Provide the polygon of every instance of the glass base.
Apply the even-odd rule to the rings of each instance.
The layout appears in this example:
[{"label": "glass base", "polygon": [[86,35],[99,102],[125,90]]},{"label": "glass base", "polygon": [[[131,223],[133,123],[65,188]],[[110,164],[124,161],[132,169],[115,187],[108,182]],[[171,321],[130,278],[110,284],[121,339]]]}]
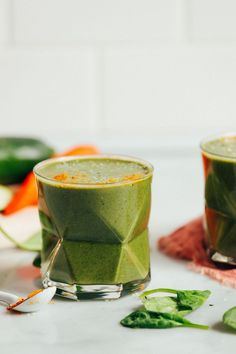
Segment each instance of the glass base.
[{"label": "glass base", "polygon": [[222,254],[218,252],[214,252],[211,256],[211,260],[215,262],[223,263],[225,264],[236,265],[236,260],[235,258],[223,255]]},{"label": "glass base", "polygon": [[57,288],[56,295],[60,296],[74,300],[114,300],[126,295],[136,292],[143,291],[149,283],[150,279],[150,274],[148,274],[146,278],[141,280],[135,280],[124,284],[104,285],[94,284],[96,285],[83,285],[75,284],[71,285],[64,283],[54,281],[50,279],[47,275],[43,280],[43,286],[46,288],[50,286],[56,286]]}]

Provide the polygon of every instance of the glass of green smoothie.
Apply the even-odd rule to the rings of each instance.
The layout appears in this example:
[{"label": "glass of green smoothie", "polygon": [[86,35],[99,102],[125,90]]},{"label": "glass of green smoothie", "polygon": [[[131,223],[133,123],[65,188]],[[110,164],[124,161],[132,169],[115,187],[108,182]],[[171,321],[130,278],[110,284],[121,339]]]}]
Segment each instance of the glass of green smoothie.
[{"label": "glass of green smoothie", "polygon": [[38,187],[39,203],[39,213],[42,229],[43,246],[42,253],[42,271],[43,283],[45,287],[53,285],[57,286],[57,292],[62,296],[74,299],[114,299],[126,294],[141,290],[146,286],[150,279],[150,266],[148,232],[148,227],[151,199],[151,185],[153,170],[152,164],[142,160],[123,156],[107,155],[97,155],[95,156],[84,156],[55,158],[44,161],[36,165],[34,169]]},{"label": "glass of green smoothie", "polygon": [[211,257],[213,261],[227,263],[236,265],[236,133],[231,133],[206,139],[201,143],[205,180],[205,219],[206,243]]}]

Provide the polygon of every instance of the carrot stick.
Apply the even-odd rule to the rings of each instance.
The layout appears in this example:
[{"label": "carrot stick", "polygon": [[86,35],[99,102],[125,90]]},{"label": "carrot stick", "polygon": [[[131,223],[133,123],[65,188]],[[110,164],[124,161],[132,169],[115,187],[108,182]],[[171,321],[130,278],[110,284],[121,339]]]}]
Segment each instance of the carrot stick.
[{"label": "carrot stick", "polygon": [[75,147],[62,153],[61,153],[54,155],[58,157],[61,156],[69,156],[84,155],[88,155],[99,154],[99,150],[95,147],[91,145],[78,145],[80,146],[75,146]]},{"label": "carrot stick", "polygon": [[35,177],[32,171],[26,177],[22,183],[19,189],[15,194],[10,202],[4,211],[4,215],[8,215],[13,213],[27,206],[37,204],[38,197],[37,196],[37,191]]},{"label": "carrot stick", "polygon": [[[9,215],[27,206],[36,205],[38,201],[37,188],[34,173],[30,172],[26,177],[22,183],[19,189],[15,194],[10,202],[4,211],[4,215]],[[56,154],[55,157],[71,156],[82,155],[87,155],[98,154],[99,152],[97,148],[91,145],[80,145],[73,148],[62,153]]]}]

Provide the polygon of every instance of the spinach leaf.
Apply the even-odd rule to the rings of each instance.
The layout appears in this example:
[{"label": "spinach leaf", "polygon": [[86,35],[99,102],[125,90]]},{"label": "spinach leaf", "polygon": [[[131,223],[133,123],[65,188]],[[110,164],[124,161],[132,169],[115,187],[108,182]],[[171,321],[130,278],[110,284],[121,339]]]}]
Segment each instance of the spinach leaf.
[{"label": "spinach leaf", "polygon": [[180,307],[187,309],[189,308],[190,312],[193,311],[201,306],[206,300],[209,296],[210,296],[211,292],[207,290],[203,291],[195,290],[180,290],[182,291],[177,291],[177,301]]},{"label": "spinach leaf", "polygon": [[236,307],[234,307],[230,309],[225,312],[223,316],[223,323],[230,327],[234,329],[236,329]]},{"label": "spinach leaf", "polygon": [[[193,311],[201,306],[210,295],[210,291],[206,290],[205,291],[193,290],[177,290],[171,289],[159,288],[151,290],[144,292],[139,296],[146,310],[155,312],[159,312],[164,313],[162,312],[173,313],[178,314],[183,316]],[[167,292],[172,293],[176,295],[176,297],[157,297],[147,298],[147,295],[153,294],[159,292]]]},{"label": "spinach leaf", "polygon": [[180,316],[176,314],[168,313],[159,313],[151,312],[144,310],[140,310],[132,313],[128,315],[128,316],[121,320],[121,325],[132,328],[155,328],[160,329],[164,328],[183,327],[190,327],[202,329],[208,329],[208,326],[193,323]]},{"label": "spinach leaf", "polygon": [[17,247],[24,250],[31,251],[40,251],[42,247],[42,242],[41,231],[39,231],[29,237],[26,241],[20,242],[19,242],[16,240],[10,235],[0,226],[0,233],[6,238],[10,241]]},{"label": "spinach leaf", "polygon": [[177,314],[179,312],[178,305],[175,297],[170,297],[164,296],[166,297],[158,297],[146,298],[142,299],[143,304],[146,310],[148,311],[160,313],[166,312],[167,313],[173,313]]},{"label": "spinach leaf", "polygon": [[158,297],[146,298],[142,299],[142,303],[143,303],[145,309],[148,311],[160,313],[170,313],[177,314],[183,316],[187,315],[189,313],[193,311],[188,307],[182,306],[178,303],[178,302],[176,297],[170,297],[164,296],[166,297]]}]

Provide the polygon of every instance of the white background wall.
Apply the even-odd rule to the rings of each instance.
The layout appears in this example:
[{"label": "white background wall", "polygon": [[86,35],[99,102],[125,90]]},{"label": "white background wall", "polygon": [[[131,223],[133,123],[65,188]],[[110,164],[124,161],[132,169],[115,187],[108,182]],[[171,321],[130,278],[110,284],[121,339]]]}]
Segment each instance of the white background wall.
[{"label": "white background wall", "polygon": [[196,145],[201,137],[213,133],[236,129],[236,0],[48,0],[0,0],[0,134],[37,134],[58,142],[77,142],[92,141],[104,144],[132,144],[154,150],[158,147]]}]

